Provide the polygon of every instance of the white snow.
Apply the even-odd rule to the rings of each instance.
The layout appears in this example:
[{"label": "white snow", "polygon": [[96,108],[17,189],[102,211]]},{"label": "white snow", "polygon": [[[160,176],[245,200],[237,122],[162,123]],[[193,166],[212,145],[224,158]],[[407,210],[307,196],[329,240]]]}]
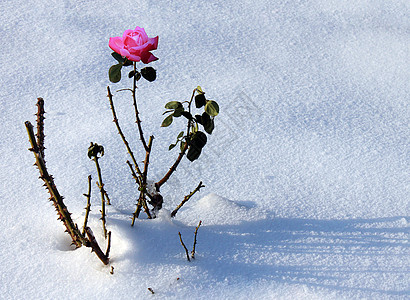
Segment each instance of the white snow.
[{"label": "white snow", "polygon": [[[410,295],[409,203],[410,71],[409,1],[386,1],[268,1],[158,1],[130,0],[108,1],[3,0],[0,4],[0,33],[2,38],[0,90],[2,133],[1,137],[0,242],[1,299],[143,299],[151,297],[162,299],[407,299]],[[108,38],[136,26],[145,27],[149,36],[159,35],[158,60],[151,64],[159,72],[156,82],[140,82],[138,93],[144,132],[155,136],[150,168],[150,180],[156,181],[170,168],[178,150],[168,151],[168,145],[174,141],[183,123],[176,122],[169,128],[160,128],[165,102],[188,100],[194,88],[200,84],[210,99],[218,100],[220,112],[216,119],[216,128],[198,161],[191,163],[185,159],[167,185],[163,186],[164,208],[156,220],[138,219],[134,227],[129,226],[138,192],[125,161],[127,154],[113,123],[106,95],[107,84],[114,90],[130,87],[127,79],[115,85],[108,82],[108,69],[114,62],[108,44]],[[111,266],[106,267],[85,246],[74,251],[38,177],[24,125],[25,120],[34,121],[36,97],[45,98],[46,161],[75,221],[82,226],[88,175],[97,178],[95,167],[86,154],[90,141],[105,146],[105,156],[100,160],[105,187],[114,205],[107,207],[107,226],[112,232]],[[144,153],[140,147],[129,92],[113,94],[119,120],[139,159],[144,160]],[[94,185],[89,225],[104,249],[99,210],[99,196]],[[178,236],[179,232],[190,251],[199,219],[204,223],[199,227],[196,260],[188,262]],[[200,181],[206,185],[171,219],[168,215]]]}]

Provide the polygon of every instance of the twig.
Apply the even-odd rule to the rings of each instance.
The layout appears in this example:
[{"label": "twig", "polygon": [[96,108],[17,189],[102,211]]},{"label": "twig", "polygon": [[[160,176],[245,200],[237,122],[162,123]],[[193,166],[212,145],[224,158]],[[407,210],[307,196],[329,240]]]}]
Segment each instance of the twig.
[{"label": "twig", "polygon": [[[173,165],[171,167],[161,180],[158,181],[155,185],[156,185],[158,189],[166,182],[177,168],[188,148],[188,142],[186,142],[183,149],[182,149]],[[191,106],[196,90],[195,88],[190,99],[188,106],[188,110],[190,114],[191,108]],[[190,133],[191,125],[191,119],[188,120],[187,131],[187,135],[185,136],[189,137]]]},{"label": "twig", "polygon": [[98,160],[99,158],[98,156],[94,156],[93,159],[95,162],[97,170],[98,177],[98,181],[97,184],[99,188],[101,196],[101,220],[102,220],[104,235],[106,239],[107,237],[106,221],[105,206],[106,201],[105,197],[106,193],[104,189],[104,185],[102,179],[101,171]]},{"label": "twig", "polygon": [[174,210],[171,214],[171,217],[175,217],[176,214],[181,207],[197,192],[201,190],[199,189],[206,186],[202,185],[202,180],[195,189],[195,190],[190,193],[190,194],[185,196],[183,200]]},{"label": "twig", "polygon": [[107,87],[108,95],[109,100],[111,109],[113,116],[113,121],[115,124],[117,128],[118,132],[122,139],[132,160],[132,161],[139,176],[142,177],[142,173],[140,170],[134,155],[130,147],[128,142],[125,137],[122,131],[117,118],[114,106],[111,92],[109,87]]},{"label": "twig", "polygon": [[41,154],[44,160],[45,156],[44,149],[45,151],[44,142],[45,137],[44,132],[44,121],[45,117],[44,116],[45,112],[44,107],[44,102],[43,98],[38,98],[37,104],[38,110],[37,115],[36,113],[37,119],[37,127],[36,140]]},{"label": "twig", "polygon": [[108,242],[105,256],[108,258],[110,253],[111,243],[111,231],[109,231],[108,234]]},{"label": "twig", "polygon": [[194,259],[195,259],[195,253],[197,241],[197,234],[198,230],[202,223],[202,221],[199,221],[199,223],[195,230],[194,239],[193,249],[191,253],[191,258]]},{"label": "twig", "polygon": [[169,170],[161,180],[156,183],[156,185],[159,188],[169,179],[172,174],[177,168],[177,167],[181,161],[186,152],[188,148],[188,143],[185,143],[183,150],[180,152],[176,160]]},{"label": "twig", "polygon": [[187,260],[190,261],[191,261],[189,255],[188,250],[184,243],[182,239],[181,233],[179,231],[178,235],[179,234],[181,244],[183,247],[186,253]]},{"label": "twig", "polygon": [[143,184],[146,184],[148,168],[149,167],[149,163],[150,155],[152,147],[152,143],[154,138],[154,136],[150,136],[149,139],[144,162],[144,169],[142,178]]},{"label": "twig", "polygon": [[87,198],[87,203],[85,216],[83,228],[82,235],[85,236],[86,232],[85,233],[85,229],[87,226],[88,218],[91,207],[91,182],[92,178],[90,174],[88,177],[88,193],[83,195]]},{"label": "twig", "polygon": [[31,147],[29,150],[33,152],[36,160],[35,166],[36,165],[40,173],[40,178],[44,181],[44,185],[50,194],[50,199],[55,207],[60,220],[62,221],[66,228],[66,232],[70,235],[74,245],[77,247],[81,247],[82,244],[86,245],[89,243],[80,232],[77,226],[73,221],[69,212],[63,201],[63,198],[58,191],[53,178],[48,172],[44,158],[41,153],[38,145],[36,141],[33,129],[33,125],[28,121],[26,121],[25,125],[28,134]]},{"label": "twig", "polygon": [[135,172],[131,163],[127,160],[127,162],[125,163],[127,163],[129,167],[131,172],[134,179],[138,185],[139,186],[141,186],[142,182],[141,184],[141,179],[139,178]]},{"label": "twig", "polygon": [[[141,121],[139,117],[139,113],[137,105],[136,94],[137,85],[136,87],[137,80],[135,75],[133,78],[133,87],[132,92],[134,109],[135,111],[136,121],[138,128],[139,133],[141,142],[142,142],[144,148],[148,153],[149,149],[146,143],[143,132],[141,124]],[[134,72],[136,72],[136,63],[135,61],[133,65],[134,69]]]},{"label": "twig", "polygon": [[93,252],[95,252],[99,259],[106,265],[108,265],[109,261],[109,257],[104,254],[99,246],[91,229],[92,228],[86,227],[86,233],[88,238],[90,242],[90,247],[91,247]]},{"label": "twig", "polygon": [[[139,199],[137,205],[136,210],[133,215],[132,222],[131,226],[133,226],[135,222],[135,218],[138,218],[142,206],[144,210],[150,220],[152,218],[151,214],[150,214],[146,199],[146,197],[145,197],[147,193],[146,188],[147,180],[147,176],[149,164],[150,155],[152,147],[152,143],[154,138],[153,136],[150,136],[148,143],[147,149],[146,150],[146,154],[144,162],[144,170],[142,174],[142,177],[138,179],[136,176],[135,171],[133,175],[133,176],[139,185],[140,193]],[[130,164],[128,161],[128,165],[130,166]]]},{"label": "twig", "polygon": [[[32,124],[28,121],[25,122],[25,126],[28,134],[31,147],[29,150],[33,152],[36,160],[35,164],[39,170],[40,178],[44,181],[44,185],[50,194],[50,198],[56,210],[60,220],[62,221],[66,228],[66,231],[70,236],[74,244],[77,248],[82,246],[91,247],[92,249],[104,264],[108,265],[109,259],[108,257],[109,249],[106,255],[102,252],[90,228],[85,225],[85,233],[87,237],[80,232],[77,225],[73,221],[69,212],[63,201],[63,198],[60,194],[54,182],[53,176],[49,174],[46,165],[41,149],[45,149],[43,145],[44,141],[44,127],[41,123],[44,118],[38,117],[37,123],[37,128],[38,132],[37,137],[39,144],[37,142],[34,133]],[[39,115],[44,115],[44,104],[42,98],[38,98],[38,106],[41,107]],[[88,198],[90,198],[91,190],[90,184],[91,178],[89,175],[89,187]],[[109,248],[110,246],[110,240],[109,242]]]}]

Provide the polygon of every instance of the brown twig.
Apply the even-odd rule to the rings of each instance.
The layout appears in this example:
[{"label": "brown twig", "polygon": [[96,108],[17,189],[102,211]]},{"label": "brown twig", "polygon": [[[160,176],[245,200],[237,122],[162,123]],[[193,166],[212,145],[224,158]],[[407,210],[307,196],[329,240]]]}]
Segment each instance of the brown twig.
[{"label": "brown twig", "polygon": [[144,162],[144,169],[142,178],[143,184],[146,184],[148,168],[149,167],[149,163],[150,155],[152,147],[152,143],[154,138],[154,136],[150,136],[149,139]]},{"label": "brown twig", "polygon": [[[152,217],[149,210],[146,199],[147,191],[146,192],[147,177],[150,155],[152,147],[152,143],[154,138],[153,136],[150,136],[146,150],[146,154],[144,162],[144,169],[142,175],[143,176],[139,179],[135,177],[135,171],[133,175],[133,176],[139,185],[140,193],[139,199],[137,205],[136,210],[133,215],[132,222],[131,226],[133,226],[135,222],[135,218],[138,218],[141,210],[141,207],[143,207],[145,212],[150,220]],[[130,163],[128,162],[128,163],[130,167]]]},{"label": "brown twig", "polygon": [[115,124],[117,128],[118,132],[122,139],[124,143],[131,158],[135,168],[139,176],[142,177],[142,173],[140,170],[134,155],[130,147],[128,142],[125,137],[125,136],[122,131],[117,118],[113,102],[113,95],[112,95],[109,87],[107,87],[109,101],[111,109],[113,116],[113,121]]},{"label": "brown twig", "polygon": [[127,160],[127,162],[126,162],[128,165],[130,169],[132,175],[134,179],[138,185],[139,186],[141,186],[142,183],[141,182],[140,177],[138,177],[134,170],[134,169],[131,163]]},{"label": "brown twig", "polygon": [[194,259],[195,259],[195,253],[197,241],[197,234],[198,230],[202,223],[202,221],[199,221],[199,223],[195,230],[194,238],[193,249],[191,253],[191,258]]},{"label": "brown twig", "polygon": [[111,245],[111,231],[109,231],[108,234],[108,240],[107,247],[105,255],[108,258],[109,257]]},{"label": "brown twig", "polygon": [[94,156],[93,159],[95,162],[97,170],[98,178],[97,186],[98,186],[100,191],[101,197],[101,220],[102,220],[104,235],[106,239],[107,237],[106,219],[105,206],[106,201],[105,197],[106,193],[104,189],[104,185],[102,179],[101,171],[98,160],[99,158],[98,156]]},{"label": "brown twig", "polygon": [[82,235],[85,236],[86,232],[85,233],[85,229],[87,226],[88,219],[90,210],[91,210],[91,182],[92,178],[90,174],[88,177],[88,193],[83,195],[87,198],[87,201],[86,211],[85,215],[83,228]]},{"label": "brown twig", "polygon": [[182,202],[172,211],[171,216],[171,217],[175,217],[176,214],[181,207],[197,192],[201,190],[199,189],[206,186],[202,185],[202,180],[195,189],[195,190],[190,193],[190,194],[185,196]]},{"label": "brown twig", "polygon": [[[183,149],[182,149],[173,165],[171,167],[161,180],[158,181],[155,185],[156,185],[158,189],[165,183],[176,170],[186,152],[188,148],[188,142],[186,142]],[[191,111],[191,106],[196,90],[195,88],[190,99],[188,106],[188,110],[190,114]],[[191,128],[191,119],[188,120],[187,131],[187,135],[185,136],[189,137]]]},{"label": "brown twig", "polygon": [[[56,210],[60,220],[62,221],[66,228],[66,232],[70,235],[72,242],[77,248],[82,246],[91,247],[92,249],[105,265],[110,261],[108,257],[109,251],[107,251],[107,256],[102,252],[90,228],[85,225],[85,233],[87,237],[80,232],[76,223],[74,223],[68,210],[64,203],[63,198],[60,194],[54,182],[53,176],[49,174],[46,165],[41,149],[45,149],[43,145],[44,141],[44,126],[40,124],[37,124],[37,128],[38,132],[36,141],[33,129],[33,125],[27,120],[25,124],[31,146],[32,147],[28,149],[33,152],[36,160],[35,164],[39,170],[40,178],[44,181],[44,185],[50,194],[50,198]],[[44,103],[42,98],[38,98],[38,106],[41,107],[41,111],[40,115],[44,115]],[[90,186],[91,177],[89,177],[89,186],[88,199],[91,193]],[[38,117],[37,123],[42,123],[43,118]],[[37,139],[39,142],[42,146],[38,144]]]},{"label": "brown twig", "polygon": [[[142,142],[143,146],[147,153],[149,150],[148,146],[146,143],[143,132],[140,118],[139,117],[139,113],[137,105],[136,94],[137,84],[136,86],[137,80],[135,75],[133,78],[133,88],[132,90],[133,102],[135,113],[136,121],[138,128],[139,133],[141,142]],[[136,72],[136,63],[135,61],[133,65],[134,69],[134,72]]]},{"label": "brown twig", "polygon": [[44,132],[44,121],[45,117],[44,116],[45,112],[44,107],[44,102],[43,98],[38,98],[37,104],[38,110],[36,115],[37,117],[37,127],[36,140],[41,154],[44,160],[45,156],[44,149],[45,151],[44,142],[45,137]]},{"label": "brown twig", "polygon": [[25,125],[28,134],[31,147],[29,150],[33,152],[36,160],[35,166],[36,165],[40,173],[40,178],[44,181],[44,185],[50,194],[50,199],[55,207],[60,220],[62,221],[66,228],[66,231],[70,236],[75,246],[80,248],[82,244],[88,245],[88,242],[80,232],[77,226],[73,221],[69,212],[63,201],[63,198],[60,194],[55,184],[52,176],[48,172],[45,161],[41,153],[39,146],[36,141],[33,129],[33,125],[28,121],[26,121]]},{"label": "brown twig", "polygon": [[108,265],[109,261],[109,257],[104,254],[99,246],[91,229],[92,228],[86,227],[86,232],[88,239],[90,243],[90,247],[92,248],[92,252],[95,252],[98,258],[106,265]]},{"label": "brown twig", "polygon": [[190,261],[191,261],[189,255],[188,250],[184,243],[182,239],[181,233],[179,231],[178,235],[179,233],[179,236],[181,244],[183,247],[186,253],[187,260]]}]

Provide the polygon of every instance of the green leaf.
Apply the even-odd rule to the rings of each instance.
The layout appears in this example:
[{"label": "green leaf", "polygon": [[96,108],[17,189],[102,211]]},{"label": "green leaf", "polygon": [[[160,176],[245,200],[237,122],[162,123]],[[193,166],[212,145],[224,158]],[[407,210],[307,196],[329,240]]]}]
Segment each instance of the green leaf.
[{"label": "green leaf", "polygon": [[133,70],[129,72],[128,77],[131,78],[135,76],[136,72],[136,71]]},{"label": "green leaf", "polygon": [[126,58],[121,56],[120,54],[116,52],[112,52],[111,54],[119,63],[123,63],[124,62]]},{"label": "green leaf", "polygon": [[171,144],[169,147],[169,151],[173,149],[176,145],[177,144]]},{"label": "green leaf", "polygon": [[109,72],[109,80],[114,83],[116,83],[120,81],[121,79],[121,72],[122,64],[120,63],[121,64],[114,65],[110,67]]},{"label": "green leaf", "polygon": [[141,68],[141,73],[142,77],[143,77],[147,80],[151,82],[155,80],[156,78],[156,70],[154,68],[150,67],[146,67],[142,69]]},{"label": "green leaf", "polygon": [[213,119],[209,119],[209,121],[205,122],[204,121],[203,127],[204,125],[204,129],[208,134],[212,134],[213,131],[215,126],[214,124],[214,120]]},{"label": "green leaf", "polygon": [[184,132],[185,131],[182,131],[178,134],[177,139],[180,139],[182,136],[183,138]]},{"label": "green leaf", "polygon": [[204,112],[201,117],[202,124],[205,126],[205,124],[209,123],[211,119],[209,115],[210,114],[208,114],[205,112]]},{"label": "green leaf", "polygon": [[215,116],[219,114],[219,106],[216,101],[211,100],[207,102],[205,106],[205,112],[210,116]]},{"label": "green leaf", "polygon": [[182,115],[189,120],[191,120],[193,118],[191,113],[187,112],[188,111],[184,111],[183,110]]},{"label": "green leaf", "polygon": [[171,126],[171,124],[173,120],[173,117],[174,116],[170,115],[166,117],[163,121],[161,125],[161,127],[168,127],[170,124]]},{"label": "green leaf", "polygon": [[206,99],[204,94],[199,94],[195,96],[195,104],[196,108],[199,108],[205,105],[206,103]]},{"label": "green leaf", "polygon": [[202,124],[205,130],[208,134],[212,134],[212,132],[214,129],[214,122],[213,117],[211,120],[211,117],[205,112],[201,115]]},{"label": "green leaf", "polygon": [[190,147],[187,154],[187,158],[192,162],[197,159],[198,159],[200,155],[202,150],[195,147]]},{"label": "green leaf", "polygon": [[181,105],[181,107],[176,108],[173,114],[174,117],[179,117],[183,114],[184,110],[184,109]]},{"label": "green leaf", "polygon": [[[201,115],[195,115],[195,117],[196,121],[200,124],[203,124],[202,117]],[[204,114],[206,114],[205,112]]]},{"label": "green leaf", "polygon": [[165,105],[166,110],[167,109],[177,109],[178,107],[182,107],[182,103],[178,101],[171,101],[169,102]]},{"label": "green leaf", "polygon": [[205,146],[207,142],[207,138],[206,134],[200,131],[197,131],[193,136],[190,142],[190,146],[191,148],[194,147],[200,149],[201,149]]}]

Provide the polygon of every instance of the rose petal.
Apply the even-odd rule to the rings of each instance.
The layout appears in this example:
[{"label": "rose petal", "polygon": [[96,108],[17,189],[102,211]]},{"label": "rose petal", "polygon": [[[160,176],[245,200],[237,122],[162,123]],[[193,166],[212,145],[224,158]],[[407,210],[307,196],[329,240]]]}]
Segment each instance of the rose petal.
[{"label": "rose petal", "polygon": [[125,48],[124,47],[123,41],[121,37],[111,37],[109,40],[109,47],[114,51],[120,54],[121,49]]},{"label": "rose petal", "polygon": [[134,47],[129,48],[127,49],[131,52],[129,53],[137,54],[141,52],[148,51],[147,49],[146,51],[146,44],[145,44],[143,45],[142,45]]},{"label": "rose petal", "polygon": [[130,48],[130,47],[134,47],[142,45],[138,43],[134,38],[129,35],[124,38],[124,45],[125,45]]},{"label": "rose petal", "polygon": [[124,39],[130,34],[134,31],[130,29],[128,29],[124,31],[123,35],[123,39]]},{"label": "rose petal", "polygon": [[138,26],[137,26],[134,31],[134,32],[138,32],[141,36],[141,37],[144,42],[144,43],[148,41],[148,38],[149,40],[147,33],[146,35],[145,29]]},{"label": "rose petal", "polygon": [[154,38],[150,38],[146,45],[146,46],[145,50],[148,51],[156,50],[158,45],[158,41],[159,37],[158,36]]},{"label": "rose petal", "polygon": [[149,52],[144,52],[142,53],[141,54],[141,61],[145,64],[147,64],[153,61],[158,60],[158,58],[154,56],[154,55]]},{"label": "rose petal", "polygon": [[141,57],[137,55],[129,54],[127,57],[128,60],[138,62],[141,60]]},{"label": "rose petal", "polygon": [[120,49],[120,53],[118,53],[122,55],[120,56],[126,57],[127,57],[127,59],[130,54],[130,52],[126,49]]}]

